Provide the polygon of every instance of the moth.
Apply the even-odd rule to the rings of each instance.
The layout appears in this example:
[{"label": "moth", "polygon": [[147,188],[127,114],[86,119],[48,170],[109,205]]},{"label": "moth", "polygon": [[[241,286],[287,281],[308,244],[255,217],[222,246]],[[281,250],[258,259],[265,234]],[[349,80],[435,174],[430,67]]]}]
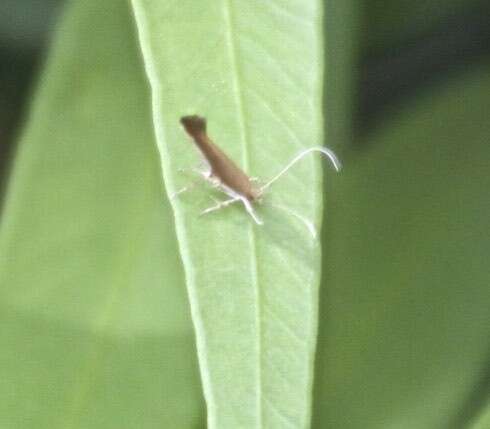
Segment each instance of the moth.
[{"label": "moth", "polygon": [[[219,210],[232,204],[238,202],[242,203],[248,213],[258,225],[262,225],[263,221],[257,215],[254,208],[254,203],[260,202],[266,190],[276,181],[286,173],[289,169],[306,155],[312,152],[317,152],[327,157],[331,162],[336,171],[340,171],[341,163],[331,150],[324,147],[312,147],[299,152],[288,164],[271,179],[263,185],[259,185],[257,179],[250,177],[211,140],[207,133],[206,119],[197,115],[181,117],[180,122],[199,150],[207,166],[206,170],[198,171],[203,178],[228,196],[228,200],[216,201],[215,205],[204,210],[201,214],[205,214]],[[174,196],[188,190],[189,185],[176,192]],[[300,218],[298,214],[291,213]],[[312,231],[310,225],[308,229]]]}]

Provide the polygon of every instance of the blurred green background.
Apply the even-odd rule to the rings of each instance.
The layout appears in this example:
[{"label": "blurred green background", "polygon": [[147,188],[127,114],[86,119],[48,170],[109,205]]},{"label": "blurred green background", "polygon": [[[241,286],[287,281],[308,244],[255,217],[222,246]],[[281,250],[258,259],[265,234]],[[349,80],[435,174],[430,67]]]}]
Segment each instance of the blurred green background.
[{"label": "blurred green background", "polygon": [[[490,233],[490,22],[489,1],[444,0],[353,1],[326,1],[327,78],[325,85],[326,132],[328,144],[340,152],[346,166],[341,177],[327,173],[323,271],[313,428],[485,428],[490,398]],[[7,186],[14,146],[29,108],[30,101],[63,1],[3,0],[0,4],[0,173],[2,191]],[[118,369],[111,369],[111,356],[127,354],[127,345],[105,343],[100,373],[118,380],[118,372],[130,371],[134,361],[143,362],[142,373],[176,383],[155,395],[161,401],[177,392],[169,404],[168,421],[193,412],[181,421],[198,421],[203,414],[194,359],[179,359],[187,355],[193,341],[184,327],[173,338],[175,362],[166,362],[167,373],[161,374],[157,363],[168,358],[158,341],[142,337]],[[21,351],[27,355],[34,349],[41,353],[67,344],[73,334],[62,329],[55,338],[43,337]],[[32,318],[3,331],[29,337],[38,329],[40,334],[55,329]],[[20,378],[11,376],[21,393],[9,397],[12,405],[30,385],[28,372]],[[46,371],[47,363],[33,360],[29,369],[35,378],[38,371]],[[59,367],[55,377],[70,377],[70,368]],[[17,350],[2,355],[6,362],[15,363]],[[34,415],[42,404],[23,404]],[[184,316],[175,324],[186,327],[189,321]],[[16,316],[3,311],[4,320],[15,320]],[[176,298],[185,307],[184,292]],[[0,409],[0,416],[11,415],[11,411]],[[86,350],[96,349],[87,339]],[[152,196],[145,196],[145,204],[151,204]],[[50,392],[55,400],[63,393]],[[147,355],[137,355],[142,347]],[[151,164],[157,177],[158,166]],[[94,392],[104,398],[107,392]]]},{"label": "blurred green background", "polygon": [[[352,142],[351,130],[362,137],[369,130],[382,126],[390,117],[390,112],[395,111],[409,99],[419,96],[437,85],[447,83],[449,79],[464,79],[465,73],[490,57],[490,2],[483,0],[350,0],[345,2],[325,1],[327,48],[337,51],[327,63],[331,73],[347,73],[347,77],[337,76],[331,80],[329,92],[338,92],[336,103],[342,106],[329,106],[328,109],[343,109],[346,130],[339,130],[335,137],[346,136]],[[6,163],[18,129],[28,107],[28,99],[42,65],[57,18],[61,11],[65,0],[3,0],[0,4],[0,166],[4,183]],[[338,129],[339,124],[329,124],[329,131]]]}]

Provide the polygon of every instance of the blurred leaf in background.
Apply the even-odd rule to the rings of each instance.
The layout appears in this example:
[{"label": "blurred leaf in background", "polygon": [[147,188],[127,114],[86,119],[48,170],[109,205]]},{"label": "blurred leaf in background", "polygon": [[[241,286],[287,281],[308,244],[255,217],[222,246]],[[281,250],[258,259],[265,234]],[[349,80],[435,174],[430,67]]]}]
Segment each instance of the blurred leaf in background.
[{"label": "blurred leaf in background", "polygon": [[324,280],[322,284],[321,325],[318,353],[315,427],[358,428],[466,428],[485,403],[489,395],[490,321],[490,269],[487,256],[490,250],[490,202],[489,198],[490,122],[487,118],[490,107],[490,61],[485,61],[464,76],[426,92],[394,114],[392,121],[369,137],[367,152],[354,148],[345,154],[346,169],[328,196],[330,213],[324,236]]},{"label": "blurred leaf in background", "polygon": [[105,428],[142,427],[201,427],[204,413],[193,335],[171,213],[164,196],[152,130],[148,91],[133,29],[133,22],[127,3],[121,0],[102,2],[72,2],[66,13],[34,103],[28,127],[22,137],[9,185],[0,228],[0,350],[0,426],[16,428],[67,427]]},{"label": "blurred leaf in background", "polygon": [[0,5],[0,206],[1,204],[1,195],[4,188],[2,181],[6,180],[6,169],[14,134],[26,100],[36,72],[42,52],[48,45],[48,33],[55,21],[62,2],[61,0],[1,0]]}]

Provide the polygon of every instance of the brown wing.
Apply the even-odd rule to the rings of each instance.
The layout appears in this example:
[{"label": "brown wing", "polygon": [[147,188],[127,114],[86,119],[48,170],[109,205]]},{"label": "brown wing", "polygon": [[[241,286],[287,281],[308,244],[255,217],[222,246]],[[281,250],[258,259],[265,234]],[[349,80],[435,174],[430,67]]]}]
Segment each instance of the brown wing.
[{"label": "brown wing", "polygon": [[206,130],[206,122],[205,118],[194,115],[182,117],[180,120],[186,131],[192,138],[210,165],[213,175],[217,177],[223,184],[250,200],[254,200],[258,198],[259,194],[258,190],[254,188],[250,179],[246,173],[242,170],[220,149],[215,145],[207,135]]}]

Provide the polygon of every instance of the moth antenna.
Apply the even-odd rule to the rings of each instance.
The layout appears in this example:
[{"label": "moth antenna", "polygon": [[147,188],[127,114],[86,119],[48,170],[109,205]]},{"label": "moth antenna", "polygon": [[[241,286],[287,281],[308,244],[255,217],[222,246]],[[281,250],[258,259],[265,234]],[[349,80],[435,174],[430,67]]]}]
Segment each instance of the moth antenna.
[{"label": "moth antenna", "polygon": [[291,209],[281,205],[276,204],[272,204],[270,203],[271,206],[282,210],[299,220],[304,225],[311,235],[313,239],[317,239],[317,231],[313,223],[308,219],[299,214]]},{"label": "moth antenna", "polygon": [[341,164],[334,152],[327,148],[318,146],[320,147],[313,147],[306,149],[302,151],[291,160],[280,172],[260,188],[261,192],[265,190],[286,173],[289,169],[306,155],[312,152],[319,152],[326,156],[332,163],[333,166],[337,172],[341,170]]}]

